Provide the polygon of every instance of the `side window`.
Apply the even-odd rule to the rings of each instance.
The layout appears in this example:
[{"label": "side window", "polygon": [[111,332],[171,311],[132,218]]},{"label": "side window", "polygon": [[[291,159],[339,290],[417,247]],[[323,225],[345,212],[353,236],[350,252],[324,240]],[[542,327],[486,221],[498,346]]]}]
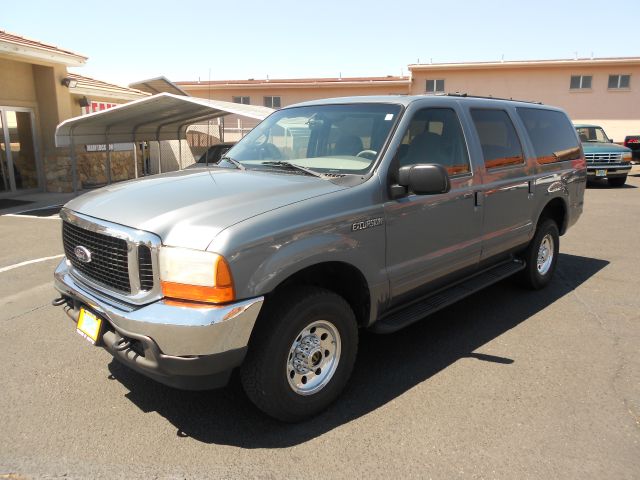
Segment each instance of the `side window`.
[{"label": "side window", "polygon": [[521,144],[514,127],[506,111],[502,110],[486,109],[471,109],[471,115],[481,143],[486,168],[489,169],[515,165],[519,165],[524,163],[524,157]]},{"label": "side window", "polygon": [[419,111],[415,114],[404,136],[398,151],[399,167],[417,164],[435,163],[444,166],[447,170],[450,176],[467,174],[471,172],[466,144],[458,117],[453,109],[445,108],[428,108]]},{"label": "side window", "polygon": [[[557,111],[522,107],[516,109],[524,124],[535,151],[538,163],[543,164],[576,159],[580,159],[580,150],[573,127],[565,115]],[[579,131],[580,135],[585,135]]]}]

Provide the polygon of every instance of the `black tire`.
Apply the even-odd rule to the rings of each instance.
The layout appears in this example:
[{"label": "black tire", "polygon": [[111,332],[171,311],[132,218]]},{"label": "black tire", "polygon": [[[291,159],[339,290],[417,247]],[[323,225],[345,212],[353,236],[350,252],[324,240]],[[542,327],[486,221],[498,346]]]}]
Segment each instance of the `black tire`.
[{"label": "black tire", "polygon": [[[518,279],[521,285],[531,289],[538,290],[544,288],[552,279],[556,266],[559,250],[559,230],[555,220],[542,218],[539,222],[534,236],[527,248],[524,252],[522,256],[526,263],[525,269],[520,272]],[[542,243],[545,238],[553,243],[553,249],[550,263],[541,271],[538,267],[538,256]]]},{"label": "black tire", "polygon": [[626,175],[622,177],[609,178],[608,181],[609,185],[613,187],[621,187],[625,184],[627,179],[627,175]]},{"label": "black tire", "polygon": [[[315,287],[301,287],[270,299],[253,332],[247,356],[240,370],[240,378],[246,394],[257,407],[270,416],[285,422],[297,422],[317,414],[328,407],[340,394],[349,380],[356,357],[358,342],[358,329],[354,314],[348,303],[340,296],[330,291]],[[296,392],[287,375],[291,368],[290,355],[295,342],[300,342],[302,330],[319,321],[324,321],[332,325],[339,336],[339,354],[336,367],[324,386],[315,392],[303,394]]]}]

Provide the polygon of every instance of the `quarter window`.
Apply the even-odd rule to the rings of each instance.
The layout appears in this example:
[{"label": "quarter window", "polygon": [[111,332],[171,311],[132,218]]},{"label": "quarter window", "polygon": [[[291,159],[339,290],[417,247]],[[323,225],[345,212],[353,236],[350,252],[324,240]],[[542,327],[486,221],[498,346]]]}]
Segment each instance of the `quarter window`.
[{"label": "quarter window", "polygon": [[534,148],[537,162],[542,164],[579,159],[580,155],[580,148],[573,127],[567,117],[561,112],[536,108],[522,108],[516,109],[523,123]]},{"label": "quarter window", "polygon": [[630,75],[609,75],[608,86],[609,89],[626,89],[630,87]]},{"label": "quarter window", "polygon": [[503,167],[522,164],[524,160],[521,143],[518,137],[512,122],[505,110],[481,109],[472,109],[471,113],[475,127],[481,143],[484,159],[486,169]]},{"label": "quarter window", "polygon": [[572,75],[570,82],[570,89],[574,90],[579,89],[591,89],[592,83],[592,76],[578,75]]},{"label": "quarter window", "polygon": [[445,79],[427,79],[426,82],[426,93],[429,94],[444,93],[445,89]]},{"label": "quarter window", "polygon": [[248,96],[233,96],[233,103],[246,104],[250,104],[250,97]]},{"label": "quarter window", "polygon": [[451,176],[467,174],[471,172],[466,144],[458,117],[454,110],[447,108],[428,108],[419,111],[415,114],[404,136],[398,151],[399,167],[417,164],[433,163],[443,165]]},{"label": "quarter window", "polygon": [[279,96],[265,96],[264,99],[264,106],[267,107],[276,109],[281,108],[281,97]]}]

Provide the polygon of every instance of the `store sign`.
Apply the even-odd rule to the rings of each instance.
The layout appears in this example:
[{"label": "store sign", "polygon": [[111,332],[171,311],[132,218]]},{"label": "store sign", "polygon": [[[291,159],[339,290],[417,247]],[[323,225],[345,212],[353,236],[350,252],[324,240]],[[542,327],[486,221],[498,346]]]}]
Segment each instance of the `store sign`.
[{"label": "store sign", "polygon": [[118,104],[114,103],[95,101],[91,101],[90,106],[82,107],[82,115],[84,115],[101,111],[117,106]]},{"label": "store sign", "polygon": [[[119,143],[117,144],[109,144],[109,151],[129,151],[134,149],[134,143]],[[107,152],[107,144],[97,144],[95,145],[84,145],[87,152]]]}]

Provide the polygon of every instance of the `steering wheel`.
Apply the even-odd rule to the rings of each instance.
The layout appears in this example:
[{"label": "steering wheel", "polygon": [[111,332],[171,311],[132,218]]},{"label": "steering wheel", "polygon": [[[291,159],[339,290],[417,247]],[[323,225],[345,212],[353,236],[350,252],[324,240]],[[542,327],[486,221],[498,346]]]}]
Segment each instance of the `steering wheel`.
[{"label": "steering wheel", "polygon": [[365,158],[370,160],[374,160],[377,155],[377,151],[367,149],[359,152],[356,156],[356,157],[360,157]]},{"label": "steering wheel", "polygon": [[265,159],[280,160],[283,158],[281,151],[275,145],[271,143],[265,142],[258,147],[261,159]]}]

